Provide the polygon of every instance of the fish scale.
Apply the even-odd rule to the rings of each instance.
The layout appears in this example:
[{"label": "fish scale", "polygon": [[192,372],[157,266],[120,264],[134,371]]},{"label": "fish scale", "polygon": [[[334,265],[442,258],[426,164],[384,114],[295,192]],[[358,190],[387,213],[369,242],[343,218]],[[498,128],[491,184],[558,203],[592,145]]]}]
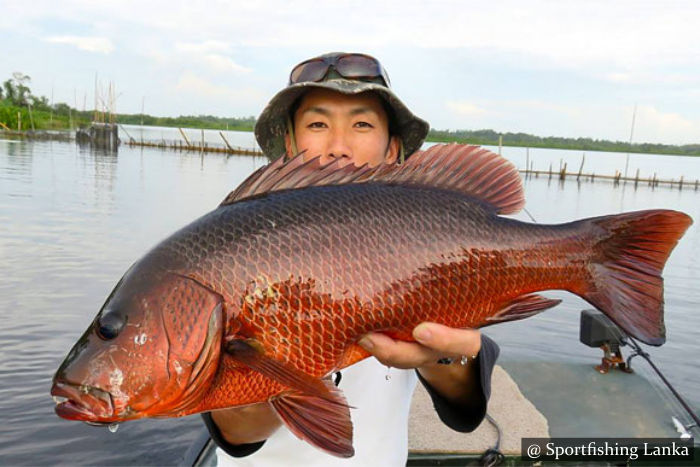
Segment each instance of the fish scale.
[{"label": "fish scale", "polygon": [[412,329],[421,322],[430,321],[457,328],[475,328],[528,317],[560,303],[533,293],[557,288],[573,292],[600,309],[629,334],[651,345],[664,343],[662,270],[667,257],[692,221],[686,214],[668,210],[652,210],[586,219],[559,225],[531,224],[500,216],[517,212],[525,203],[518,170],[498,155],[474,146],[435,146],[398,166],[359,167],[321,164],[319,158],[278,160],[254,173],[225,199],[221,206],[166,238],[127,271],[88,328],[55,374],[52,395],[68,399],[58,404],[55,411],[64,418],[106,423],[145,417],[171,417],[267,401],[291,431],[301,438],[334,455],[346,457],[353,455],[350,407],[326,376],[370,355],[356,344],[366,332],[382,332],[395,339],[412,340]]},{"label": "fish scale", "polygon": [[[282,208],[286,213],[286,220],[254,237],[255,250],[248,245],[248,258],[243,264],[248,270],[236,271],[235,277],[257,278],[261,263],[267,267],[264,280],[251,280],[252,287],[243,287],[243,281],[222,281],[227,274],[199,257],[188,257],[183,268],[226,298],[226,306],[250,332],[249,336],[260,341],[267,352],[311,375],[322,376],[332,370],[347,346],[372,329],[392,330],[397,335],[408,336],[415,325],[423,321],[434,321],[457,327],[479,327],[492,311],[491,303],[502,303],[528,292],[548,288],[561,288],[571,276],[571,269],[542,268],[552,258],[562,257],[561,252],[546,249],[534,253],[528,249],[534,243],[554,240],[548,229],[537,226],[526,226],[491,215],[480,205],[454,192],[376,185],[314,187],[304,191],[274,194],[262,199],[225,207],[225,211],[202,221],[201,231],[232,233],[234,238],[249,238],[279,217]],[[236,264],[239,247],[221,242],[214,236],[206,236],[208,256],[219,258],[220,264]],[[309,319],[319,325],[312,333],[304,332],[299,325]],[[297,307],[305,300],[313,302],[305,318]],[[526,246],[532,267],[520,267]],[[274,291],[274,298],[256,296],[253,290]],[[480,272],[475,280],[466,280],[477,264]],[[313,341],[339,344],[325,347],[312,345]],[[331,243],[326,240],[332,230],[339,239]],[[301,336],[300,347],[295,349],[294,336]],[[328,277],[328,282],[315,281],[315,277]],[[224,228],[208,229],[209,222]],[[540,277],[539,270],[549,271],[548,276]],[[532,283],[533,275],[545,283]],[[245,297],[250,297],[254,302],[248,306]],[[246,217],[251,211],[256,213],[252,219]],[[276,263],[261,261],[273,257]],[[403,238],[413,239],[408,246]],[[396,234],[382,236],[387,230]],[[504,270],[506,264],[518,265]]]}]

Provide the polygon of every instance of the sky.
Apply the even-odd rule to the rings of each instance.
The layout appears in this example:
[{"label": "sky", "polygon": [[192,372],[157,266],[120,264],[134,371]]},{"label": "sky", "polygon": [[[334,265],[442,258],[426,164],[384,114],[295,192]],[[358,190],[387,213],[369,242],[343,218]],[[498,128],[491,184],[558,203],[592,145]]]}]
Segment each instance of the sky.
[{"label": "sky", "polygon": [[308,1],[304,0],[220,1],[100,1],[92,0],[32,1],[0,0],[0,82],[19,72],[30,75],[33,93],[80,108],[93,109],[96,78],[100,95],[105,96],[110,82],[115,86],[117,113],[145,113],[161,116],[205,114],[230,117],[257,116],[272,96],[286,85],[291,68],[300,61],[330,51],[364,52],[377,57],[388,71],[394,91],[416,113],[437,129],[493,129],[500,132],[524,132],[542,136],[585,137],[623,141],[681,144],[700,143],[700,1],[535,1],[412,1]]}]

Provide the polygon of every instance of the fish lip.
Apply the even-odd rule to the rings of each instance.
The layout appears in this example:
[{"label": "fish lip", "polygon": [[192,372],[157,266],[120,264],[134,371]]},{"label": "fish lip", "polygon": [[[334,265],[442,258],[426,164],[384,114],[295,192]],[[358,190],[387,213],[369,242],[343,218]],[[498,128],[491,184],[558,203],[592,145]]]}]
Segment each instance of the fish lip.
[{"label": "fish lip", "polygon": [[114,406],[113,399],[110,393],[96,387],[84,385],[79,385],[68,382],[55,381],[50,393],[54,397],[62,397],[68,400],[61,402],[56,405],[55,410],[56,414],[63,418],[74,420],[96,422],[105,422],[114,421]]}]

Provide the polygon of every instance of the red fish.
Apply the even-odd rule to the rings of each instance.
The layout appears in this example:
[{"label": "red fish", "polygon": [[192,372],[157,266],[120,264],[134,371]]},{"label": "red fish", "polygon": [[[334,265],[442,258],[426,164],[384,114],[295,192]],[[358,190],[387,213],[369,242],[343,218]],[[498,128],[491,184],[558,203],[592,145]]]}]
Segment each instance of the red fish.
[{"label": "red fish", "polygon": [[412,328],[424,321],[474,328],[528,317],[560,303],[533,292],[563,288],[588,300],[632,336],[655,346],[664,342],[662,269],[674,246],[692,222],[686,214],[668,210],[652,210],[586,219],[559,225],[530,224],[499,216],[516,212],[524,205],[522,183],[515,166],[493,153],[473,146],[443,145],[415,155],[401,166],[356,167],[321,166],[317,158],[305,163],[300,156],[284,164],[281,159],[253,174],[217,208],[161,242],[128,270],[56,373],[51,393],[59,399],[56,414],[68,419],[107,423],[147,417],[173,417],[267,401],[293,433],[332,454],[345,457],[353,455],[351,413],[342,394],[326,376],[368,356],[356,343],[365,332],[378,331],[410,341]]}]

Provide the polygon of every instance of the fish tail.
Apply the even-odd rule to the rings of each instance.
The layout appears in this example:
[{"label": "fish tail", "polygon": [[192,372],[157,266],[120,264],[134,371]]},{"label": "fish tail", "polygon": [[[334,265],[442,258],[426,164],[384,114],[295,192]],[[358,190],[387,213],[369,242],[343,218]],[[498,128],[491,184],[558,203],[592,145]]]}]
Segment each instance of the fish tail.
[{"label": "fish tail", "polygon": [[588,266],[589,277],[585,284],[580,284],[580,290],[573,290],[602,311],[613,321],[629,334],[648,344],[658,346],[665,342],[664,308],[662,271],[671,252],[688,227],[692,224],[692,219],[684,213],[670,210],[648,210],[588,219],[584,222],[592,224],[596,239],[593,245],[593,260]]}]

